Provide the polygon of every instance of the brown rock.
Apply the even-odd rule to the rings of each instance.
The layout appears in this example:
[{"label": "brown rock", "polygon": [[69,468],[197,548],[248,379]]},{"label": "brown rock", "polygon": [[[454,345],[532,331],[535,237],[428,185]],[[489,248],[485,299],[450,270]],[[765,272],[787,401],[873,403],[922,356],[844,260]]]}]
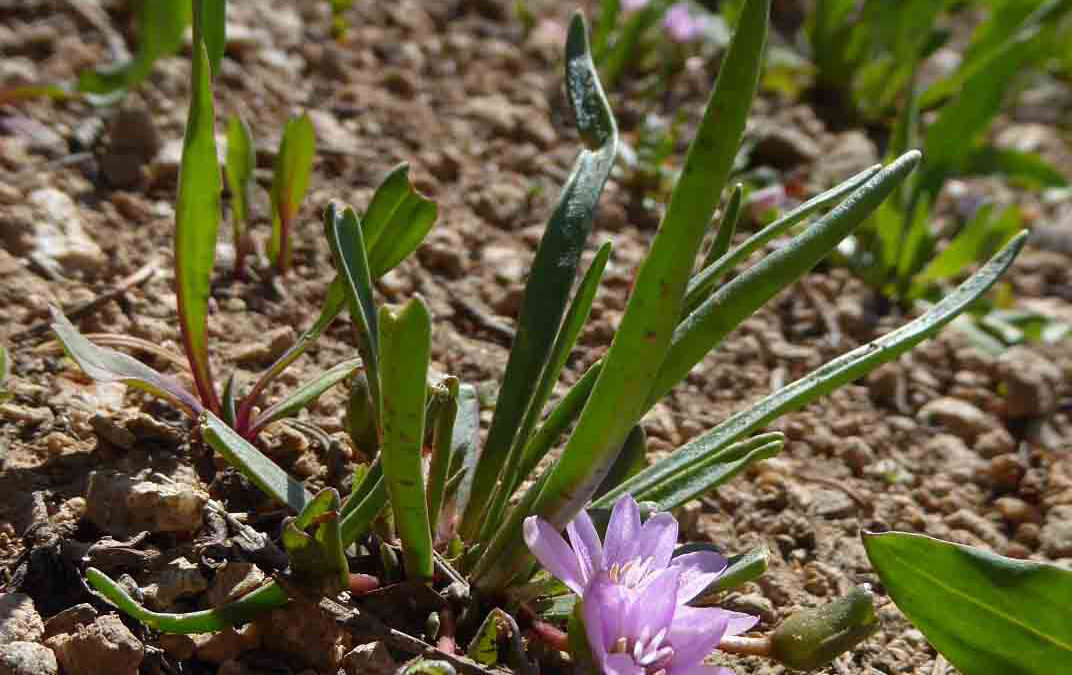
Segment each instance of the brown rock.
[{"label": "brown rock", "polygon": [[1053,413],[1059,404],[1058,388],[1063,380],[1061,370],[1057,364],[1025,346],[1016,346],[1002,353],[998,360],[998,373],[1006,387],[1007,413],[1010,418],[1033,418],[1044,417]]},{"label": "brown rock", "polygon": [[255,565],[250,563],[230,561],[217,570],[210,587],[203,597],[202,605],[211,608],[235,600],[260,586],[266,580],[266,575]]},{"label": "brown rock", "polygon": [[382,642],[373,642],[357,646],[343,657],[342,665],[346,675],[393,675],[398,669],[398,665]]},{"label": "brown rock", "polygon": [[89,603],[82,603],[68,608],[50,617],[44,624],[44,639],[63,633],[75,633],[79,625],[89,625],[99,616],[97,612]]},{"label": "brown rock", "polygon": [[202,511],[208,496],[202,491],[181,483],[171,483],[163,484],[139,479],[117,472],[95,471],[90,474],[86,497],[87,517],[96,525],[106,532],[121,537],[141,531],[158,532],[194,532],[202,526]]},{"label": "brown rock", "polygon": [[192,636],[195,646],[197,658],[211,663],[220,664],[237,658],[244,653],[260,647],[261,642],[260,633],[255,624],[248,624],[237,630],[230,627],[220,632],[209,634],[200,634]]},{"label": "brown rock", "polygon": [[44,633],[44,625],[40,616],[36,611],[33,600],[27,595],[19,593],[5,593],[0,595],[0,644],[17,641],[35,642],[39,640]]},{"label": "brown rock", "polygon": [[1052,558],[1061,558],[1072,557],[1072,506],[1066,505],[1053,507],[1046,515],[1045,523],[1039,534],[1039,542],[1043,553]]},{"label": "brown rock", "polygon": [[255,624],[260,630],[263,643],[272,646],[272,650],[288,654],[303,664],[321,671],[333,672],[340,667],[343,655],[351,649],[351,636],[315,605],[307,602],[297,601],[256,618]]},{"label": "brown rock", "polygon": [[53,650],[66,675],[137,675],[139,666],[144,656],[144,647],[114,613],[100,617],[88,626],[78,625],[76,632],[57,635],[47,640],[45,644]]},{"label": "brown rock", "polygon": [[21,641],[0,644],[0,675],[55,675],[58,671],[58,665],[55,655],[49,648],[37,643]]},{"label": "brown rock", "polygon": [[943,427],[966,441],[970,442],[979,436],[1000,427],[1000,421],[970,403],[959,399],[946,397],[933,400],[928,403],[920,410],[919,417],[925,423]]}]

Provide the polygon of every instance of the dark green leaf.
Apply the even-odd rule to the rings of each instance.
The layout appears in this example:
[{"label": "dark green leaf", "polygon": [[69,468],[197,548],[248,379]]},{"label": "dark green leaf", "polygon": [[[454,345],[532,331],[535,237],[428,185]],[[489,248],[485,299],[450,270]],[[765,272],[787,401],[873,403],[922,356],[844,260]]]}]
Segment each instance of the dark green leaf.
[{"label": "dark green leaf", "polygon": [[770,0],[748,0],[721,66],[718,79],[690,149],[662,224],[638,273],[626,310],[589,399],[558,461],[552,466],[530,510],[522,510],[526,500],[516,506],[485,553],[476,578],[482,592],[502,587],[532,559],[521,537],[522,520],[529,515],[540,515],[557,528],[563,528],[589,500],[621,449],[627,435],[648,408],[648,396],[677,324],[691,268],[736,156],[748,112],[756,90],[766,42]]},{"label": "dark green leaf", "polygon": [[463,538],[473,539],[486,518],[486,507],[502,474],[518,431],[558,335],[583,248],[590,232],[597,203],[612,167],[618,143],[617,127],[592,62],[583,18],[577,13],[570,23],[566,47],[566,85],[577,126],[585,145],[575,161],[573,169],[563,188],[529,272],[517,328],[488,435],[476,467],[469,501],[460,528]]},{"label": "dark green leaf", "polygon": [[984,205],[941,253],[934,257],[931,261],[915,279],[914,283],[921,286],[937,281],[951,278],[963,272],[969,265],[985,259],[1004,244],[1021,229],[1022,221],[1017,208],[1011,207],[995,218],[992,205]]},{"label": "dark green leaf", "polygon": [[1027,187],[1035,189],[1046,187],[1061,187],[1068,184],[1066,177],[1054,166],[1036,153],[1019,151],[1012,149],[997,149],[988,147],[974,153],[965,160],[962,170],[968,174],[1000,175]]},{"label": "dark green leaf", "polygon": [[921,535],[891,532],[880,534],[864,533],[864,543],[869,557],[891,598],[932,643],[963,675],[1053,675],[1072,662],[1072,572],[1044,563],[1006,558],[976,548],[944,542]]},{"label": "dark green leaf", "polygon": [[97,346],[81,335],[59,310],[52,306],[52,328],[69,356],[76,362],[85,374],[94,380],[102,382],[121,382],[126,385],[141,389],[169,401],[194,418],[201,414],[203,407],[200,401],[185,389],[174,378],[160,373],[126,354]]},{"label": "dark green leaf", "polygon": [[199,428],[202,438],[234,467],[271,497],[300,514],[312,497],[302,484],[289,476],[276,464],[210,412],[206,411],[199,418]]},{"label": "dark green leaf", "polygon": [[872,177],[841,204],[793,240],[717,290],[695,310],[682,320],[674,332],[672,342],[658,371],[646,402],[649,407],[667,393],[726,335],[777,293],[810,270],[871,213],[900,181],[919,163],[919,152],[910,152]]},{"label": "dark green leaf", "polygon": [[271,406],[259,414],[251,426],[251,436],[272,422],[295,415],[313,402],[326,391],[336,384],[344,380],[362,366],[362,361],[358,359],[351,359],[343,362],[322,373],[318,376],[289,393],[285,398]]},{"label": "dark green leaf", "polygon": [[741,207],[743,191],[743,185],[738,183],[734,188],[720,220],[716,234],[700,268],[700,271],[712,265],[726,254],[731,247],[733,238],[741,213]]},{"label": "dark green leaf", "polygon": [[185,351],[193,373],[197,390],[204,406],[214,412],[220,412],[220,406],[212,377],[207,349],[207,315],[220,213],[221,179],[214,132],[214,107],[210,73],[205,48],[200,36],[199,28],[195,23],[192,68],[192,92],[184,138],[180,170],[174,241],[175,281],[179,319]]},{"label": "dark green leaf", "polygon": [[936,333],[989,289],[1008,268],[1026,242],[1027,233],[1021,233],[974,275],[920,317],[876,340],[841,356],[727,419],[713,429],[697,437],[667,457],[641,472],[601,499],[598,506],[607,508],[621,493],[642,494],[645,489],[681,472],[711,453],[716,453],[746,435],[764,426],[787,412],[798,409],[819,397],[869,372],[879,365],[890,361]]},{"label": "dark green leaf", "polygon": [[354,327],[358,349],[363,361],[368,381],[371,401],[376,411],[380,410],[379,335],[376,308],[373,299],[372,283],[361,225],[354,211],[348,207],[339,214],[336,205],[331,203],[324,212],[325,228],[345,297]]}]

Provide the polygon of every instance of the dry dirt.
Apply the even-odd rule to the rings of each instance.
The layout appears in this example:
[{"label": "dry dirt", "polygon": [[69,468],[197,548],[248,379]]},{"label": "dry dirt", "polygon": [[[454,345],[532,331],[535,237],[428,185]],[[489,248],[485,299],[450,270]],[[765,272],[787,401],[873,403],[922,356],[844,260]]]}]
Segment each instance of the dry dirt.
[{"label": "dry dirt", "polygon": [[[410,161],[419,188],[439,203],[441,217],[425,246],[378,285],[383,302],[399,302],[422,293],[434,314],[433,366],[492,393],[506,361],[508,335],[463,311],[460,300],[509,329],[543,225],[578,146],[560,91],[561,30],[570,9],[558,2],[532,3],[540,20],[527,36],[504,1],[428,2],[405,1],[357,4],[345,42],[331,41],[328,2],[229,3],[232,39],[217,86],[219,131],[229,113],[240,112],[250,124],[259,150],[254,215],[259,239],[269,231],[267,187],[279,131],[288,115],[307,109],[317,130],[317,163],[297,231],[294,274],[285,280],[235,281],[229,274],[230,238],[223,227],[209,331],[215,369],[247,382],[280,346],[310,323],[332,271],[316,215],[330,198],[363,208],[381,176],[398,161]],[[134,336],[179,353],[170,251],[177,158],[188,92],[188,61],[182,56],[161,60],[149,81],[115,108],[42,100],[0,107],[0,340],[13,348],[12,399],[0,408],[0,582],[14,575],[45,520],[71,541],[95,544],[104,533],[82,518],[90,471],[158,472],[180,482],[198,483],[236,512],[257,508],[256,499],[215,477],[212,462],[186,446],[187,421],[168,407],[113,385],[93,385],[56,352],[46,333],[19,335],[45,321],[50,303],[69,308],[98,296],[147,264],[154,276],[81,318],[80,330]],[[859,530],[902,529],[981,546],[1012,556],[1072,563],[1072,468],[1067,376],[1072,370],[1069,345],[1016,347],[997,360],[982,353],[957,332],[948,330],[899,361],[773,425],[790,439],[783,453],[705,499],[685,514],[690,536],[739,552],[764,542],[772,553],[770,573],[727,598],[727,606],[759,614],[766,629],[797,608],[828,602],[854,584],[877,582],[860,545]],[[824,267],[788,290],[742,326],[645,419],[654,452],[666,452],[785,382],[903,322],[905,317],[881,309],[867,289],[842,269]],[[107,58],[107,36],[67,1],[0,2],[0,82],[65,80]],[[607,187],[586,260],[608,239],[616,246],[593,315],[564,379],[568,385],[603,352],[619,321],[631,279],[660,214],[618,176]],[[875,144],[859,129],[829,130],[809,107],[766,97],[756,105],[749,137],[764,138],[771,128],[792,129],[820,152],[775,153],[772,161],[796,190],[813,193],[875,161]],[[942,673],[924,638],[889,604],[879,633],[824,673]],[[333,450],[286,434],[271,438],[272,454],[312,485],[337,484],[350,462],[339,423],[342,389],[325,395],[306,417],[333,436]],[[1031,246],[1007,278],[1020,299],[1057,316],[1072,316],[1069,257]],[[137,543],[113,570],[145,591],[176,558],[190,554],[192,534],[160,534]],[[348,323],[340,320],[278,384],[271,396],[354,353]],[[701,66],[679,76],[655,104],[661,114],[684,113],[687,139],[714,78]],[[1072,227],[1072,204],[1050,203],[990,181],[975,181],[964,189],[1027,205],[1036,226]],[[168,644],[127,622],[149,649],[142,672],[216,672],[209,660],[182,660],[184,645]],[[274,658],[265,642],[218,672],[328,672],[291,655]],[[1068,149],[1055,133],[1020,111],[1002,123],[1003,133],[1035,138],[1048,155],[1067,161]],[[77,581],[67,580],[33,598],[44,619],[81,599]],[[647,111],[634,103],[630,84],[609,93],[629,140]],[[782,673],[780,666],[725,657],[738,673]],[[130,35],[129,14],[105,13],[113,30]],[[177,370],[158,355],[144,355],[153,366]],[[201,559],[200,571],[208,580],[217,572]],[[196,607],[193,594],[176,607]]]}]

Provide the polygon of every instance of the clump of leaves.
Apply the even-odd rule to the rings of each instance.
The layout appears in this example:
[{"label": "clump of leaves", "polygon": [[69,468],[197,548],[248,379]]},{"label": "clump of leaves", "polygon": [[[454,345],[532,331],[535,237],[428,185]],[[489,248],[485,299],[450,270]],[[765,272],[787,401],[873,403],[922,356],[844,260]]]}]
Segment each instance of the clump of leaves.
[{"label": "clump of leaves", "polygon": [[[331,387],[348,377],[361,365],[358,359],[343,362],[305,383],[282,400],[258,412],[266,388],[314,343],[345,306],[341,279],[331,283],[318,319],[259,377],[244,396],[237,392],[233,375],[221,392],[213,375],[208,349],[208,309],[220,216],[221,183],[214,132],[214,109],[208,53],[204,46],[205,26],[220,17],[195,11],[195,50],[192,61],[194,84],[182,151],[174,242],[175,280],[179,321],[185,354],[196,387],[192,393],[174,378],[158,372],[127,355],[91,343],[55,309],[53,328],[67,352],[89,376],[99,380],[120,381],[170,401],[195,420],[206,410],[226,421],[243,438],[253,440],[267,424],[296,414]],[[390,173],[372,199],[370,215],[387,233],[371,249],[373,279],[382,276],[418,246],[436,218],[436,206],[416,193],[408,180],[408,168],[404,164]],[[308,118],[302,117],[288,125],[280,151],[273,194],[278,194],[280,221],[291,222],[308,182],[312,139]],[[253,162],[248,130],[240,120],[232,118],[229,130],[230,144],[226,172],[233,193],[236,250],[247,251],[248,184]],[[412,220],[401,220],[383,212],[383,203],[410,203]]]},{"label": "clump of leaves", "polygon": [[[875,166],[776,220],[734,248],[731,243],[741,194],[736,190],[709,251],[700,250],[731,172],[760,75],[771,0],[748,0],[657,235],[638,271],[622,321],[608,352],[549,410],[550,396],[589,314],[611,251],[605,244],[582,275],[580,265],[600,196],[617,155],[618,129],[591,59],[584,22],[578,15],[569,26],[565,65],[568,96],[583,143],[533,260],[500,393],[484,444],[479,443],[480,412],[474,387],[430,371],[431,316],[419,296],[400,307],[376,306],[373,279],[410,252],[434,221],[434,208],[416,196],[398,171],[384,181],[362,219],[351,209],[331,205],[325,213],[325,230],[338,274],[325,305],[349,309],[361,370],[353,376],[345,423],[355,447],[374,459],[357,470],[346,502],[331,492],[313,496],[260,453],[239,430],[250,428],[240,409],[235,430],[206,405],[199,412],[199,430],[204,440],[297,516],[284,527],[283,543],[292,557],[289,574],[222,608],[182,615],[149,612],[99,571],[88,572],[89,582],[130,615],[160,630],[191,632],[218,630],[303,594],[337,590],[351,560],[339,554],[353,543],[380,555],[385,577],[401,568],[411,589],[431,587],[442,610],[461,621],[427,621],[442,645],[472,637],[469,654],[484,664],[515,663],[522,672],[531,666],[515,640],[519,619],[556,644],[566,626],[575,659],[608,643],[585,638],[585,617],[572,591],[539,572],[524,532],[533,522],[552,534],[577,521],[585,528],[585,547],[592,546],[596,523],[614,522],[615,540],[629,542],[642,524],[673,534],[657,538],[660,570],[669,557],[698,554],[695,548],[678,547],[665,513],[713,490],[759,460],[776,455],[785,443],[780,433],[759,433],[771,422],[889,361],[934,334],[991,286],[1022,248],[1025,235],[1017,235],[976,274],[916,319],[873,342],[849,352],[744,409],[649,466],[640,419],[720,342],[771,298],[812,269],[899,187],[920,162],[920,153],[908,151],[884,167]],[[854,595],[842,604],[795,623],[757,643],[721,645],[815,668],[863,638],[875,625],[870,599]],[[701,602],[754,577],[766,568],[765,549],[726,559],[726,567],[694,595]],[[724,280],[742,261],[826,206],[834,207],[754,265]],[[407,648],[474,668],[474,662],[407,636]],[[624,559],[608,575],[645,575],[656,563]],[[660,615],[669,622],[691,614],[692,607],[674,605]],[[630,652],[637,658],[666,659],[657,646]],[[626,527],[610,512],[628,509]],[[587,594],[588,576],[572,590]],[[563,437],[561,454],[544,462]]]}]

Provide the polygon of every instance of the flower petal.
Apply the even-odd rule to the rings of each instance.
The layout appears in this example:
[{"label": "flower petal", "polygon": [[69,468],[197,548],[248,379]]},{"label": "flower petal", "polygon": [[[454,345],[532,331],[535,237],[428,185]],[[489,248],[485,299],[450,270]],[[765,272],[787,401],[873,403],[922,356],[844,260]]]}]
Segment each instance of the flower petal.
[{"label": "flower petal", "polygon": [[603,554],[602,545],[591,519],[586,511],[582,510],[578,515],[567,527],[567,532],[571,546],[576,553],[579,560],[584,583],[586,584],[591,580],[595,573],[603,568]]},{"label": "flower petal", "polygon": [[559,579],[577,594],[583,593],[585,584],[581,572],[581,565],[577,556],[558,532],[547,522],[537,516],[530,516],[524,520],[523,532],[525,541],[529,548],[542,565],[553,575]]},{"label": "flower petal", "polygon": [[602,663],[608,651],[620,637],[624,635],[623,628],[627,605],[627,597],[622,587],[613,581],[604,573],[599,573],[587,587],[582,598],[583,605],[582,609],[590,646],[597,661]]},{"label": "flower petal", "polygon": [[648,518],[641,529],[633,553],[633,557],[643,560],[652,558],[651,570],[659,570],[665,568],[669,562],[677,542],[678,528],[678,522],[668,513],[657,513]]},{"label": "flower petal", "polygon": [[678,595],[678,602],[682,604],[689,602],[702,592],[722,575],[728,566],[727,560],[719,554],[713,551],[696,551],[672,558],[668,567],[678,567],[682,569],[682,573]]},{"label": "flower petal", "polygon": [[676,593],[679,583],[680,569],[667,569],[655,573],[639,594],[630,602],[625,627],[625,635],[633,640],[638,639],[647,627],[647,636],[653,636],[665,628],[669,629],[675,616],[675,610],[678,606]]},{"label": "flower petal", "polygon": [[625,494],[616,502],[611,514],[604,542],[604,566],[609,567],[616,563],[622,566],[634,557],[632,553],[636,543],[636,539],[641,528],[639,507],[631,495]]},{"label": "flower petal", "polygon": [[666,675],[735,675],[734,671],[724,667],[718,666],[709,666],[702,664],[680,668],[671,665]]},{"label": "flower petal", "polygon": [[720,610],[730,618],[726,630],[725,635],[730,636],[742,634],[752,629],[759,621],[759,617],[743,613],[726,610]]},{"label": "flower petal", "polygon": [[645,675],[645,669],[641,666],[635,663],[634,659],[629,655],[622,653],[617,653],[613,654],[609,654],[603,662],[603,671],[605,675]]},{"label": "flower petal", "polygon": [[697,608],[686,606],[678,606],[666,640],[674,647],[674,673],[678,667],[684,669],[703,662],[704,658],[716,648],[724,635],[730,618],[729,612],[716,608]]}]

